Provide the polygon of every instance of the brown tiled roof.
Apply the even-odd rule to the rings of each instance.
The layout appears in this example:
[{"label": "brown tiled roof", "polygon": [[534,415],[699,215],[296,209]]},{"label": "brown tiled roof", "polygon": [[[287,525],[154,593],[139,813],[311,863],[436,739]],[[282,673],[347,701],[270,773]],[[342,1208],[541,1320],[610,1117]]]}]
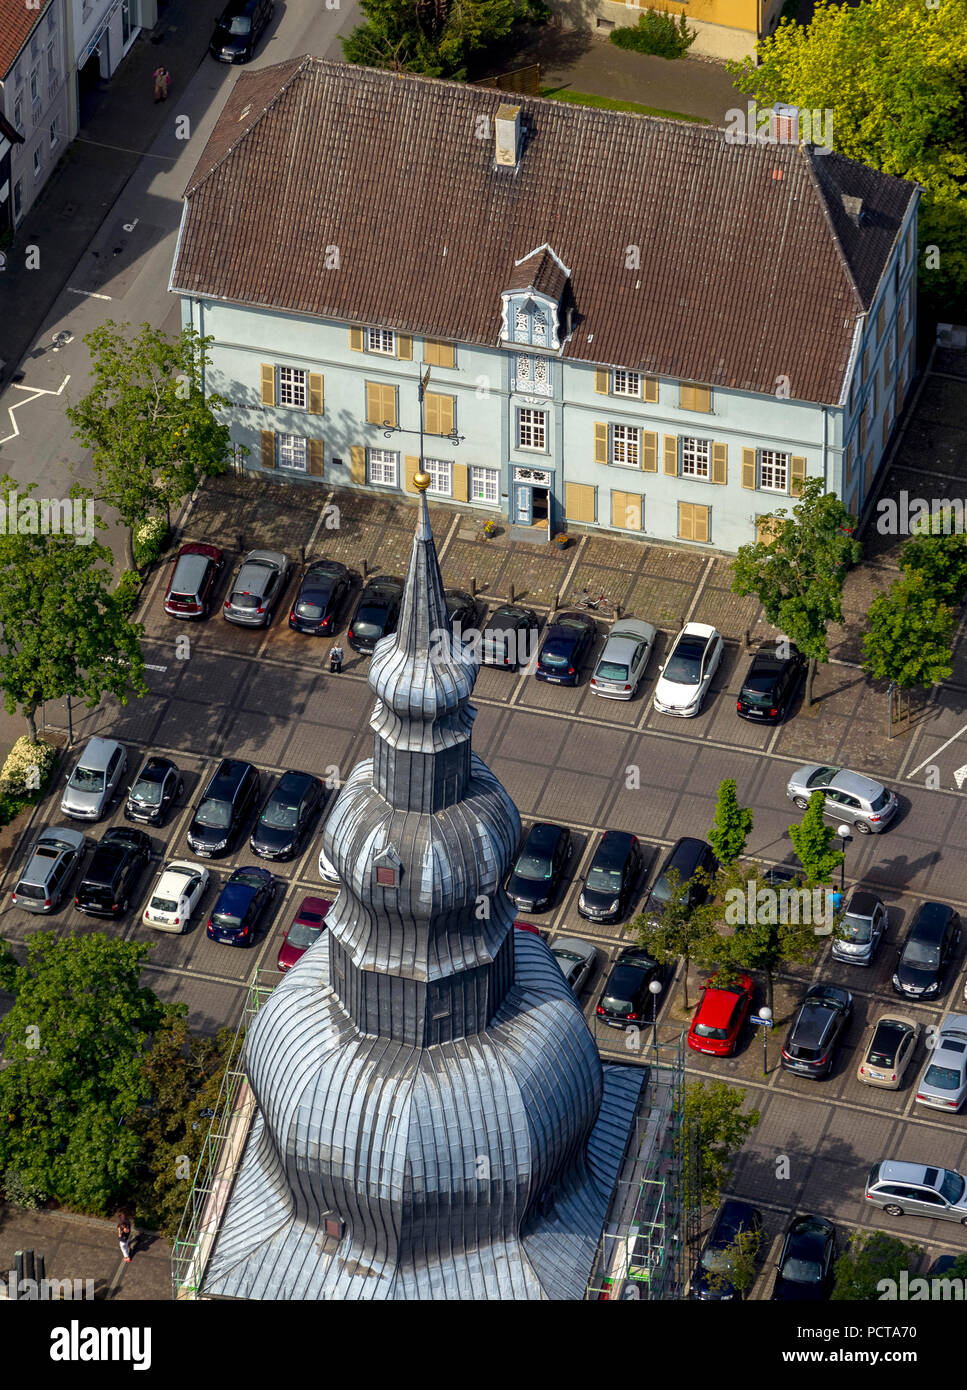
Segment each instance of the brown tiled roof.
[{"label": "brown tiled roof", "polygon": [[[834,403],[840,399],[856,321],[868,303],[916,186],[805,147],[733,143],[712,127],[522,98],[526,142],[518,168],[496,167],[492,139],[479,138],[480,116],[493,117],[505,93],[377,71],[307,56],[239,77],[186,190],[188,206],[171,282],[179,292],[314,316],[385,326],[428,337],[494,345],[499,339],[500,293],[509,288],[516,261],[547,245],[570,270],[576,317],[565,357],[770,395],[786,376],[792,398]],[[857,190],[870,220],[854,227],[843,208],[841,193]],[[339,269],[325,265],[330,247],[339,247]]]},{"label": "brown tiled roof", "polygon": [[561,297],[568,278],[566,271],[550,248],[540,246],[510,269],[503,287],[507,291],[531,289],[557,300]]},{"label": "brown tiled roof", "polygon": [[13,63],[28,38],[46,12],[53,0],[41,0],[39,8],[28,8],[24,0],[0,0],[0,79],[6,77]]}]

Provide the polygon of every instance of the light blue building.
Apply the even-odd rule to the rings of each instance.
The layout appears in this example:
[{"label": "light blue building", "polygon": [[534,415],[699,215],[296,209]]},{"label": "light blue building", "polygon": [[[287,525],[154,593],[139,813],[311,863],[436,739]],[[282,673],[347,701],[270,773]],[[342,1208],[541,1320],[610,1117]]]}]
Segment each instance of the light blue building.
[{"label": "light blue building", "polygon": [[232,435],[252,470],[393,494],[407,490],[422,450],[433,496],[511,520],[517,536],[546,541],[569,523],[731,551],[756,537],[760,517],[793,500],[799,479],[818,475],[858,514],[868,496],[914,372],[917,186],[790,139],[788,117],[773,143],[693,124],[616,113],[391,74],[305,57],[239,77],[189,184],[171,281],[186,322],[213,339],[207,384],[232,400]]}]

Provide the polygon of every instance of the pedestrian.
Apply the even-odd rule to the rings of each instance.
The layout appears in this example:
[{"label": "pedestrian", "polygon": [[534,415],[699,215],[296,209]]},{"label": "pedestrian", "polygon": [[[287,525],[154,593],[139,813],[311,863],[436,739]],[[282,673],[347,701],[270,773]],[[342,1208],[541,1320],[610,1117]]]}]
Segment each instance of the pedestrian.
[{"label": "pedestrian", "polygon": [[343,653],[341,646],[337,644],[332,647],[330,651],[330,673],[340,673],[342,669]]},{"label": "pedestrian", "polygon": [[839,913],[842,907],[844,896],[842,892],[838,890],[833,890],[829,896],[830,907],[834,917]]},{"label": "pedestrian", "polygon": [[166,100],[171,83],[171,78],[170,74],[164,66],[160,66],[155,71],[153,75],[154,83],[154,99],[155,103]]},{"label": "pedestrian", "polygon": [[130,1217],[127,1212],[121,1212],[118,1217],[117,1232],[120,1249],[125,1262],[131,1262],[131,1238],[132,1230]]}]

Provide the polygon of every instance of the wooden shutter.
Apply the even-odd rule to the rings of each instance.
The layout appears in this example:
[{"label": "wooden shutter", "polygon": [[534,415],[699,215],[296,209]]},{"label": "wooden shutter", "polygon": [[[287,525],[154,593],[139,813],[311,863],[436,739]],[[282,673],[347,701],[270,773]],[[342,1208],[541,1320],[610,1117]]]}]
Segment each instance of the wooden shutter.
[{"label": "wooden shutter", "polygon": [[611,525],[617,529],[641,531],[642,499],[640,495],[623,491],[611,490]]},{"label": "wooden shutter", "polygon": [[385,385],[378,383],[366,382],[366,395],[367,423],[382,425],[384,421],[390,425],[396,426],[396,388],[390,385]]},{"label": "wooden shutter", "polygon": [[275,365],[262,363],[260,367],[261,377],[261,404],[271,406],[275,406]]},{"label": "wooden shutter", "polygon": [[741,484],[743,488],[755,490],[757,485],[757,451],[753,448],[742,448],[742,463]]},{"label": "wooden shutter", "polygon": [[727,445],[723,443],[713,443],[712,450],[711,481],[715,484],[723,485],[727,484]]},{"label": "wooden shutter", "polygon": [[434,365],[452,369],[455,365],[455,350],[454,345],[439,340],[424,340],[424,360],[427,365]]},{"label": "wooden shutter", "polygon": [[412,360],[413,354],[413,341],[412,336],[396,333],[395,338],[398,359],[403,360]]},{"label": "wooden shutter", "polygon": [[595,392],[599,394],[610,395],[610,373],[609,369],[595,368]]},{"label": "wooden shutter", "polygon": [[693,518],[694,534],[693,539],[698,542],[708,543],[710,539],[710,507],[705,505],[693,504]]},{"label": "wooden shutter", "polygon": [[640,454],[642,471],[657,473],[658,461],[657,455],[658,447],[658,437],[657,432],[641,431],[641,450]]},{"label": "wooden shutter", "polygon": [[596,519],[595,498],[597,489],[592,485],[581,484],[570,482],[565,482],[565,509],[567,519],[580,523],[593,524]]},{"label": "wooden shutter", "polygon": [[609,458],[608,445],[609,441],[608,436],[609,432],[607,423],[601,422],[594,422],[594,462],[601,464],[608,464]]},{"label": "wooden shutter", "polygon": [[663,441],[663,471],[666,476],[678,476],[678,436],[665,435]]},{"label": "wooden shutter", "polygon": [[709,388],[693,384],[682,383],[680,389],[680,405],[682,409],[705,413],[711,412],[711,392]]},{"label": "wooden shutter", "polygon": [[308,391],[309,413],[320,415],[324,414],[324,379],[321,373],[310,373],[308,379],[309,387]]},{"label": "wooden shutter", "polygon": [[418,491],[415,487],[413,481],[414,476],[420,471],[420,460],[419,456],[406,456],[404,462],[404,476],[402,480],[405,490],[412,494]]},{"label": "wooden shutter", "polygon": [[766,515],[756,518],[756,539],[758,543],[769,544],[773,540],[781,527],[781,523],[778,518]]},{"label": "wooden shutter", "polygon": [[366,481],[366,451],[364,446],[350,446],[350,471],[351,481],[355,484],[364,485]]},{"label": "wooden shutter", "polygon": [[881,303],[878,311],[876,320],[877,342],[878,344],[882,338],[885,327],[886,317],[886,306],[885,301]]},{"label": "wooden shutter", "polygon": [[790,493],[795,496],[800,494],[806,477],[806,458],[802,456],[792,456],[790,463]]},{"label": "wooden shutter", "polygon": [[261,467],[274,470],[276,463],[275,432],[267,430],[261,430]]},{"label": "wooden shutter", "polygon": [[360,352],[364,351],[364,329],[360,327],[350,327],[350,346],[351,350]]},{"label": "wooden shutter", "polygon": [[309,476],[322,477],[324,472],[324,440],[311,437],[308,441],[308,462],[307,467]]},{"label": "wooden shutter", "polygon": [[469,498],[468,485],[468,465],[454,462],[451,468],[452,490],[452,500],[462,502],[467,502]]},{"label": "wooden shutter", "polygon": [[448,435],[454,430],[455,396],[426,392],[424,397],[425,411],[425,432],[434,435]]},{"label": "wooden shutter", "polygon": [[659,382],[657,378],[649,377],[643,378],[643,398],[646,403],[658,403],[659,399]]}]

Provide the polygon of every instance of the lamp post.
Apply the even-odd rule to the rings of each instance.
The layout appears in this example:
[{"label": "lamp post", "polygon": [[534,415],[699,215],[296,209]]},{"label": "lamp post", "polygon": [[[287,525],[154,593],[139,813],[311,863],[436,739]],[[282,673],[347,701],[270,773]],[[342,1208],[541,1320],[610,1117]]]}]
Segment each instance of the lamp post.
[{"label": "lamp post", "polygon": [[837,828],[836,834],[840,838],[843,855],[843,859],[841,863],[841,893],[845,892],[845,847],[851,836],[851,827],[846,824],[840,824]]},{"label": "lamp post", "polygon": [[763,1020],[762,1028],[763,1044],[763,1076],[768,1075],[768,1064],[767,1041],[773,1015],[773,1011],[769,1008],[765,1006],[760,1008],[758,1014],[759,1018]]},{"label": "lamp post", "polygon": [[658,998],[662,991],[662,982],[656,978],[651,980],[649,984],[649,991],[651,995],[652,1005],[652,1016],[653,1044],[657,1065],[657,1004]]}]

